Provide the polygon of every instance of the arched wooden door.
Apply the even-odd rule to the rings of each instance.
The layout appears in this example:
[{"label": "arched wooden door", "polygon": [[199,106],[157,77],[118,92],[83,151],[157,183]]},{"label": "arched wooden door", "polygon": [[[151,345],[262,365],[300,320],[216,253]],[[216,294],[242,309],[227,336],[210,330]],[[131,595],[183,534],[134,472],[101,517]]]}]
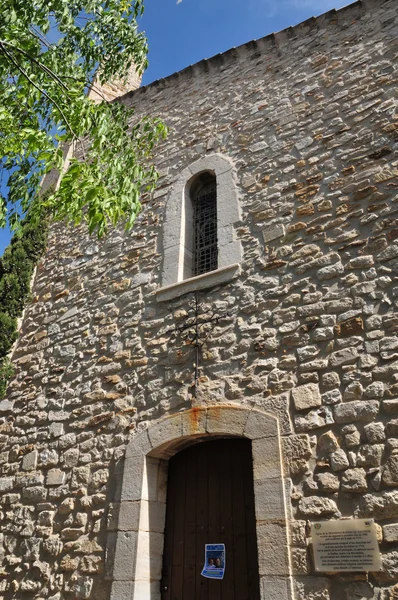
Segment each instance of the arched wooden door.
[{"label": "arched wooden door", "polygon": [[[224,439],[196,444],[180,452],[171,459],[169,466],[162,586],[162,600],[256,600],[260,599],[254,500],[251,442],[244,439]],[[225,543],[225,575],[223,580],[210,580],[201,576],[205,558],[205,544],[216,544]]]}]

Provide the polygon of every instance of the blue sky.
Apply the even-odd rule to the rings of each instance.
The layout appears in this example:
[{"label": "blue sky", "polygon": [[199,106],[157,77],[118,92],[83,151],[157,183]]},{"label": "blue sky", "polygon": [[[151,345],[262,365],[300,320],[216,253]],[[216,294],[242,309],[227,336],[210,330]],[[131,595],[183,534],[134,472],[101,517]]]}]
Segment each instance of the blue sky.
[{"label": "blue sky", "polygon": [[[199,61],[249,41],[260,38],[301,22],[313,16],[317,16],[334,8],[340,8],[350,3],[350,0],[247,0],[243,2],[239,0],[146,0],[145,14],[141,21],[141,29],[145,30],[149,43],[149,67],[143,78],[143,86],[160,79]],[[0,230],[0,256],[9,242],[11,233],[7,230]]]},{"label": "blue sky", "polygon": [[147,35],[149,42],[149,67],[143,78],[144,85],[173,73],[199,61],[249,41],[263,37],[270,33],[278,31],[335,8],[340,8],[350,3],[350,0],[248,0],[244,2],[236,0],[146,0],[145,11],[141,24]]}]

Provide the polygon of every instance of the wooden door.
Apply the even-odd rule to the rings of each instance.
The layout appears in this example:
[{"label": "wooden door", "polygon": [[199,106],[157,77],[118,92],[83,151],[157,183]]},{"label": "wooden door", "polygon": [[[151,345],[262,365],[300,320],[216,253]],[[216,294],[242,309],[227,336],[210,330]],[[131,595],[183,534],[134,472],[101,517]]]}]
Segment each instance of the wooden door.
[{"label": "wooden door", "polygon": [[[164,555],[163,559],[162,600],[260,600],[259,584],[251,444],[247,439],[227,439],[200,443],[183,450],[171,459],[169,466]],[[201,576],[205,555],[205,544],[215,544],[224,543],[226,548],[225,575],[223,580],[210,580]]]}]

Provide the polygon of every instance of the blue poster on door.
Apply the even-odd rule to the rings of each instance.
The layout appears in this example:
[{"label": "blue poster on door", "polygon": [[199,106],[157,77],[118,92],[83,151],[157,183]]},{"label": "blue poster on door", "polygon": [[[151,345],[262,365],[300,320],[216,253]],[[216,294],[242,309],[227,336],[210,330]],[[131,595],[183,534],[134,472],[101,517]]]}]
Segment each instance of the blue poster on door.
[{"label": "blue poster on door", "polygon": [[225,544],[205,544],[205,563],[201,575],[207,578],[212,579],[223,579],[225,571]]}]

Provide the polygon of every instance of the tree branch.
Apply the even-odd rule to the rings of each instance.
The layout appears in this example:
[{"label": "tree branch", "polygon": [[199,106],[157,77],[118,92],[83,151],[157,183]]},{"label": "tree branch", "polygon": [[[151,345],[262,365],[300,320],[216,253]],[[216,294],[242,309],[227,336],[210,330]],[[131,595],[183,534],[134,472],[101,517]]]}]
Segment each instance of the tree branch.
[{"label": "tree branch", "polygon": [[35,84],[29,76],[18,64],[14,59],[10,53],[8,53],[4,46],[3,41],[0,41],[0,48],[8,59],[29,82],[32,86],[36,89],[52,103],[57,109],[61,115],[64,120],[66,125],[74,138],[79,139],[79,138],[75,133],[70,125],[66,116],[61,108],[57,102],[51,97],[41,88]]},{"label": "tree branch", "polygon": [[48,74],[62,86],[66,92],[69,99],[71,98],[68,94],[68,89],[65,85],[53,71],[45,65],[33,57],[28,53],[24,50],[4,40],[0,40],[0,43],[6,45],[11,48],[22,54],[31,61],[38,66]]},{"label": "tree branch", "polygon": [[[56,80],[67,92],[69,90],[62,81],[62,79],[68,79],[82,83],[86,81],[85,86],[91,88],[104,100],[107,100],[100,86],[96,86],[95,82],[89,83],[88,81],[84,80],[79,80],[73,77],[64,75],[58,76],[50,69],[45,65],[33,57],[28,53],[22,49],[10,43],[0,39],[0,42],[20,52],[30,60],[36,64]],[[37,35],[33,31],[29,31],[35,38],[44,43],[50,48],[52,45],[45,42]]]},{"label": "tree branch", "polygon": [[42,35],[38,29],[32,25],[31,26],[30,33],[44,45],[48,48],[50,48],[54,47],[54,45],[48,42],[44,35]]}]

